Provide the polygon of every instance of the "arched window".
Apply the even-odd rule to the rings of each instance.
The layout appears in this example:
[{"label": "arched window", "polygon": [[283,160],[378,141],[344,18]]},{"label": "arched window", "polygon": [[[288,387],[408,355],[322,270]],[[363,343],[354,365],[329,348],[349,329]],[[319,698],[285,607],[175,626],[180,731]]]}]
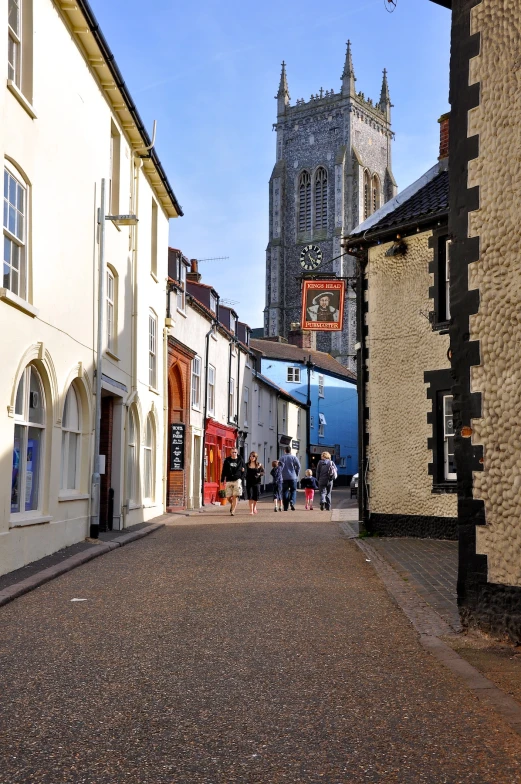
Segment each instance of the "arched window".
[{"label": "arched window", "polygon": [[380,206],[380,183],[378,175],[374,174],[372,178],[372,212],[376,212]]},{"label": "arched window", "polygon": [[152,414],[148,414],[145,433],[144,452],[144,497],[149,500],[154,500],[155,476],[155,438],[154,423]]},{"label": "arched window", "polygon": [[302,171],[299,177],[298,186],[299,195],[298,206],[298,231],[301,233],[311,231],[311,177],[309,171]]},{"label": "arched window", "polygon": [[80,468],[81,413],[81,405],[79,396],[71,383],[66,397],[62,421],[62,455],[61,490],[79,490]]},{"label": "arched window", "polygon": [[15,422],[11,498],[11,510],[13,514],[37,510],[41,508],[41,483],[43,471],[44,455],[45,413],[45,402],[43,386],[38,371],[32,364],[25,368],[18,385],[15,406]]},{"label": "arched window", "polygon": [[128,416],[128,431],[127,464],[127,495],[130,502],[138,503],[138,484],[137,480],[138,472],[138,433],[135,412],[131,407]]},{"label": "arched window", "polygon": [[18,172],[11,166],[6,163],[4,169],[3,233],[4,246],[2,286],[25,300],[27,297],[27,186]]},{"label": "arched window", "polygon": [[363,219],[366,220],[371,213],[371,185],[369,173],[366,169],[364,172],[363,186],[364,188],[364,210]]},{"label": "arched window", "polygon": [[323,167],[319,167],[315,175],[315,230],[327,229],[327,170]]}]

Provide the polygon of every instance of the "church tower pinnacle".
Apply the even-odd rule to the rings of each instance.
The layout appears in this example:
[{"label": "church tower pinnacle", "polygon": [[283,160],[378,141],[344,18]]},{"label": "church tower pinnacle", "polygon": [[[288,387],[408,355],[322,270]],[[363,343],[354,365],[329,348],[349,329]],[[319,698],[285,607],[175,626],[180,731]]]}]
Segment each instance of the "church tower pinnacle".
[{"label": "church tower pinnacle", "polygon": [[387,71],[384,67],[383,72],[383,78],[380,99],[379,106],[382,112],[385,112],[388,122],[390,122],[391,109],[392,105],[390,99],[387,77]]},{"label": "church tower pinnacle", "polygon": [[347,44],[344,68],[341,78],[342,78],[342,93],[353,96],[355,95],[355,85],[356,79],[353,66],[351,51],[351,43],[349,39]]},{"label": "church tower pinnacle", "polygon": [[290,97],[286,73],[286,65],[283,60],[278,92],[276,97],[277,101],[277,114],[284,114],[286,109],[290,102]]}]

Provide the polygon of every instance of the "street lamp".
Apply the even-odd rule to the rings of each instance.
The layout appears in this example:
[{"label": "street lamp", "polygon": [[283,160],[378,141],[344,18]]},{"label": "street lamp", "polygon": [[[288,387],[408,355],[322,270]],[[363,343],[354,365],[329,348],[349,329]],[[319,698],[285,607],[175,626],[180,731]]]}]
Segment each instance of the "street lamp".
[{"label": "street lamp", "polygon": [[95,398],[95,421],[94,462],[91,483],[91,502],[90,537],[95,539],[99,538],[100,494],[100,453],[101,411],[102,363],[103,339],[104,321],[103,316],[104,312],[105,266],[104,262],[105,246],[105,220],[111,220],[120,232],[119,226],[131,226],[137,224],[138,218],[134,215],[105,215],[105,181],[104,177],[101,181],[101,203],[98,212],[98,224],[100,228],[99,241],[99,269],[98,302],[97,348]]}]

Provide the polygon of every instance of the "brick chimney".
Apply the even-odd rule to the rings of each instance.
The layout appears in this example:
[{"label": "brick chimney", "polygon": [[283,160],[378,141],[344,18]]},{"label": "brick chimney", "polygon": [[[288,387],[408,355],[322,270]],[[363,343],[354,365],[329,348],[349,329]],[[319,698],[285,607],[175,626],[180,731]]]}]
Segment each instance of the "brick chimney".
[{"label": "brick chimney", "polygon": [[198,271],[198,263],[197,259],[191,259],[190,262],[191,267],[189,272],[187,274],[187,280],[191,282],[199,283],[202,279],[202,275]]},{"label": "brick chimney", "polygon": [[309,330],[303,330],[298,323],[292,323],[288,335],[288,342],[293,345],[305,350],[316,350],[316,332]]},{"label": "brick chimney", "polygon": [[448,158],[449,154],[449,123],[450,113],[446,113],[440,117],[438,121],[440,125],[440,151],[438,160],[442,160]]}]

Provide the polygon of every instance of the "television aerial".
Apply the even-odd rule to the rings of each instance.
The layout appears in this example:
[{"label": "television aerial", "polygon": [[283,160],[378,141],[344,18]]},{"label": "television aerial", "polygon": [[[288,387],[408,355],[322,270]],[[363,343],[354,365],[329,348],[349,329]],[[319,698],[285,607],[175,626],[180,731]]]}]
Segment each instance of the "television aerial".
[{"label": "television aerial", "polygon": [[393,13],[396,8],[397,4],[397,0],[384,0],[384,6],[388,12],[389,13]]}]

